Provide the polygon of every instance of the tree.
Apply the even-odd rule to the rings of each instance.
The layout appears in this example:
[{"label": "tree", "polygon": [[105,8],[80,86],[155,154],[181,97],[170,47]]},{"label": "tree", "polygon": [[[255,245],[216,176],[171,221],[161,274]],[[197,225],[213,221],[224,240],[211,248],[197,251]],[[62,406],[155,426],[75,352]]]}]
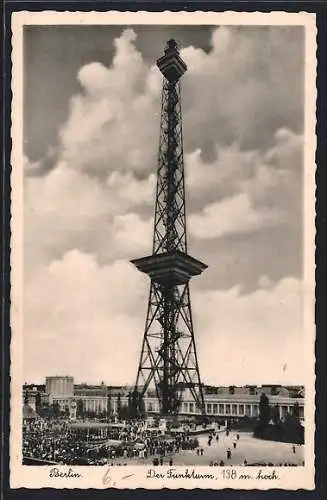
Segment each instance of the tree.
[{"label": "tree", "polygon": [[80,399],[77,400],[76,415],[79,417],[83,417],[84,413],[84,410],[83,401]]},{"label": "tree", "polygon": [[259,423],[255,431],[255,435],[258,437],[263,438],[266,430],[269,424],[270,418],[270,411],[269,400],[265,393],[262,393],[260,398],[259,407]]},{"label": "tree", "polygon": [[107,397],[107,415],[110,416],[112,412],[112,410],[111,397],[110,392]]},{"label": "tree", "polygon": [[134,415],[134,409],[133,400],[133,396],[132,392],[129,392],[128,397],[128,407],[129,417],[135,416]]},{"label": "tree", "polygon": [[46,403],[41,405],[39,412],[39,415],[44,418],[48,418],[52,415],[50,415],[50,411],[49,404]]},{"label": "tree", "polygon": [[297,443],[304,443],[304,429],[301,424],[299,416],[299,406],[295,404],[291,413],[287,415],[283,424],[285,434],[290,442]]},{"label": "tree", "polygon": [[141,394],[136,390],[135,390],[129,393],[128,403],[130,412],[130,418],[142,418],[145,414],[145,407],[143,398]]},{"label": "tree", "polygon": [[141,396],[139,400],[139,413],[142,418],[144,417],[146,412],[145,411],[145,404],[143,396]]},{"label": "tree", "polygon": [[259,409],[259,419],[260,423],[263,427],[267,427],[269,423],[270,417],[270,411],[269,400],[265,393],[262,393],[260,398]]},{"label": "tree", "polygon": [[54,401],[51,406],[50,409],[50,413],[54,418],[58,418],[60,414],[60,407],[58,401]]},{"label": "tree", "polygon": [[128,405],[121,405],[118,417],[119,417],[120,420],[126,420],[130,418],[130,413]]},{"label": "tree", "polygon": [[292,409],[292,413],[294,420],[297,424],[300,424],[300,408],[298,402],[296,402],[293,407]]},{"label": "tree", "polygon": [[41,396],[39,392],[36,393],[35,404],[35,408],[37,413],[40,413],[41,405]]},{"label": "tree", "polygon": [[118,393],[117,400],[117,412],[118,418],[122,418],[120,417],[121,409],[121,397],[120,393]]},{"label": "tree", "polygon": [[274,424],[277,425],[280,423],[280,418],[279,407],[278,403],[271,408],[271,418]]}]

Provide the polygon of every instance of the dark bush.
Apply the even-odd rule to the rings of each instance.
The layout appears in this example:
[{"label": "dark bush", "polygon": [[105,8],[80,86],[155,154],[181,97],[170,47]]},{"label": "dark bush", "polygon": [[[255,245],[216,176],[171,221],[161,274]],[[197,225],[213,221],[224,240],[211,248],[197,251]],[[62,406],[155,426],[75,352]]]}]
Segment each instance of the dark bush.
[{"label": "dark bush", "polygon": [[276,441],[289,443],[300,444],[304,444],[304,428],[300,425],[288,420],[284,422],[276,425],[269,424],[266,428],[263,435],[260,428],[258,434],[258,426],[254,431],[254,437],[266,440]]}]

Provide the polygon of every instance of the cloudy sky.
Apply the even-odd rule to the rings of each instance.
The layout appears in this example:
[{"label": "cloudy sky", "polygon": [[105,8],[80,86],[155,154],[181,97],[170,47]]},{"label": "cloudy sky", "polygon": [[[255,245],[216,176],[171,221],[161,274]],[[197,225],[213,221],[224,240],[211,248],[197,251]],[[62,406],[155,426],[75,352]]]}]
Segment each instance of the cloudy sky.
[{"label": "cloudy sky", "polygon": [[71,375],[81,382],[134,383],[144,326],[149,285],[146,277],[134,269],[128,260],[150,254],[160,110],[161,78],[154,62],[162,53],[166,40],[173,36],[179,40],[188,70],[183,79],[183,119],[189,243],[190,254],[207,263],[209,268],[191,283],[192,302],[200,368],[203,381],[211,384],[278,383],[301,383],[305,359],[302,320],[302,224],[304,35],[302,27],[201,27],[66,26],[24,28],[24,134],[25,180],[24,262],[25,270],[24,303],[24,379],[30,382],[42,381],[46,375]]}]

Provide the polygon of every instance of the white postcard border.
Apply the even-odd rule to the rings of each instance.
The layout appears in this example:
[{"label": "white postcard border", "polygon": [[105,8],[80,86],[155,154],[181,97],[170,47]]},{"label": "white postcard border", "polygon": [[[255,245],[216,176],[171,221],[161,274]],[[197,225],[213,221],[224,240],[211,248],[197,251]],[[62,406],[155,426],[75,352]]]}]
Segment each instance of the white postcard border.
[{"label": "white postcard border", "polygon": [[[315,377],[315,333],[314,320],[315,286],[314,274],[315,268],[314,252],[315,246],[315,151],[316,147],[315,124],[316,92],[316,27],[314,14],[304,12],[298,13],[273,12],[269,13],[213,12],[113,12],[24,12],[15,12],[12,16],[12,90],[13,94],[12,109],[12,125],[11,224],[11,359],[10,488],[91,488],[102,489],[106,488],[187,489],[199,488],[218,489],[228,488],[239,489],[314,489],[314,449]],[[308,361],[303,370],[305,374],[305,467],[265,467],[261,469],[264,475],[275,474],[278,478],[256,479],[260,467],[173,467],[182,475],[187,469],[189,474],[212,474],[214,478],[167,478],[168,467],[158,467],[156,472],[164,474],[164,478],[146,478],[149,467],[139,466],[112,467],[104,466],[73,467],[73,472],[80,477],[67,477],[71,468],[67,466],[57,466],[62,477],[51,476],[51,467],[21,466],[22,456],[21,448],[22,440],[22,396],[23,296],[23,167],[24,162],[22,120],[23,96],[23,25],[69,25],[73,24],[86,25],[166,24],[171,25],[279,25],[288,26],[303,25],[306,31],[305,42],[306,53],[305,76],[305,137],[304,250],[304,326],[306,334]],[[249,473],[253,479],[246,478]]]}]

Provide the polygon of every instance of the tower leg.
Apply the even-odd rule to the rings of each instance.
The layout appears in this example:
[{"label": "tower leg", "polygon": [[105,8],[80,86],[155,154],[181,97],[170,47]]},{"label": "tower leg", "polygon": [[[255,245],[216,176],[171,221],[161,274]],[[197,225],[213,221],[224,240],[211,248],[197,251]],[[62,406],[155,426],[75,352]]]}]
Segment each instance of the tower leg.
[{"label": "tower leg", "polygon": [[158,398],[162,415],[173,415],[179,412],[184,390],[188,390],[198,409],[199,413],[204,414],[204,406],[203,391],[200,377],[194,336],[189,289],[189,285],[162,287],[152,281],[149,300],[145,332],[143,339],[139,366],[134,392],[139,394],[140,399],[144,397],[149,389]]}]

